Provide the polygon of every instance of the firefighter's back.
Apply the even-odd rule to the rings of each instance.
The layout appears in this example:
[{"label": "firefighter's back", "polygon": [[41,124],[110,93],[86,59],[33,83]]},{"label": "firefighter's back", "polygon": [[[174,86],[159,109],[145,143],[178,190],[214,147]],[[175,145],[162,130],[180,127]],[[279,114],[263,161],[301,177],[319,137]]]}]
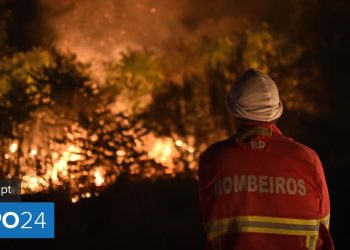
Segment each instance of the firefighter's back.
[{"label": "firefighter's back", "polygon": [[201,201],[206,230],[211,247],[217,249],[252,249],[316,249],[320,221],[321,217],[328,226],[326,215],[330,212],[320,206],[322,194],[321,179],[316,167],[318,158],[312,150],[282,135],[275,125],[265,127],[257,126],[249,127],[236,136],[224,141],[219,142],[210,147],[201,157],[199,173],[200,183]]}]

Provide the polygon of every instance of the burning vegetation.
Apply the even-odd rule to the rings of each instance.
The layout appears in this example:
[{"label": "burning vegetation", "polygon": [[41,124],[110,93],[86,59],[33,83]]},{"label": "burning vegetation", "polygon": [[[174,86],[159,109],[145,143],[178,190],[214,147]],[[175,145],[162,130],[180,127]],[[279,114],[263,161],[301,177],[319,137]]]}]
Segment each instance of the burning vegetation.
[{"label": "burning vegetation", "polygon": [[[137,94],[138,88],[130,87],[132,101],[127,103],[131,108],[123,112],[111,111],[119,109],[116,92],[122,91],[125,97],[125,91],[113,81],[102,88],[87,76],[88,66],[80,63],[73,56],[61,54],[55,51],[36,50],[28,53],[19,53],[4,59],[2,69],[7,70],[7,74],[3,74],[1,98],[1,116],[4,120],[1,127],[1,178],[21,178],[24,193],[63,189],[71,193],[73,203],[82,197],[89,198],[114,181],[121,174],[139,175],[148,178],[166,175],[173,176],[178,173],[195,171],[195,159],[199,156],[194,147],[194,140],[190,138],[189,142],[183,137],[174,133],[168,136],[155,134],[137,114],[142,96],[152,94],[147,90]],[[129,72],[131,79],[126,79],[125,72],[120,72],[120,82],[140,81],[139,84],[149,85],[140,73]]]}]

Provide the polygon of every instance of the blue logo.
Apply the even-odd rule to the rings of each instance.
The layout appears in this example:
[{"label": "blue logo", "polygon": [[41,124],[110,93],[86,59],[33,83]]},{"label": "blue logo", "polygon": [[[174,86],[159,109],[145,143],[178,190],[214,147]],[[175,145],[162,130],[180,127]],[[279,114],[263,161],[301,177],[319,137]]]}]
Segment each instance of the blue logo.
[{"label": "blue logo", "polygon": [[0,202],[0,238],[54,238],[54,202]]}]

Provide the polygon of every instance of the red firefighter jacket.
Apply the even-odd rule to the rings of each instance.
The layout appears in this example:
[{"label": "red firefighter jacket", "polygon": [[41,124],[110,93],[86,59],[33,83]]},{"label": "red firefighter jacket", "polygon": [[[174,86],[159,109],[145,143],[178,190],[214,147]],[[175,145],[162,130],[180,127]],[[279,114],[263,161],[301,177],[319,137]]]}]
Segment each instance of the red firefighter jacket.
[{"label": "red firefighter jacket", "polygon": [[207,249],[237,250],[274,249],[294,250],[305,249],[311,250],[334,249],[328,230],[329,225],[330,205],[328,191],[322,166],[316,153],[311,149],[283,135],[275,125],[270,123],[247,123],[235,136],[212,145],[201,155],[198,172],[201,208],[208,241]]}]

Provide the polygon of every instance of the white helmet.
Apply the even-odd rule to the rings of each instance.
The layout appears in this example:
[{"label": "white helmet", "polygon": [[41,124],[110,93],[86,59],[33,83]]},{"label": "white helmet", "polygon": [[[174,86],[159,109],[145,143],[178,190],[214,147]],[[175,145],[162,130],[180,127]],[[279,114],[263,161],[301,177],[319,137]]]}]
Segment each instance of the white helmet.
[{"label": "white helmet", "polygon": [[249,120],[267,122],[275,120],[281,116],[283,111],[283,106],[280,100],[277,87],[274,81],[268,76],[254,69],[249,69],[239,78],[237,80],[231,91],[227,97],[226,104],[227,110],[236,117]]}]

